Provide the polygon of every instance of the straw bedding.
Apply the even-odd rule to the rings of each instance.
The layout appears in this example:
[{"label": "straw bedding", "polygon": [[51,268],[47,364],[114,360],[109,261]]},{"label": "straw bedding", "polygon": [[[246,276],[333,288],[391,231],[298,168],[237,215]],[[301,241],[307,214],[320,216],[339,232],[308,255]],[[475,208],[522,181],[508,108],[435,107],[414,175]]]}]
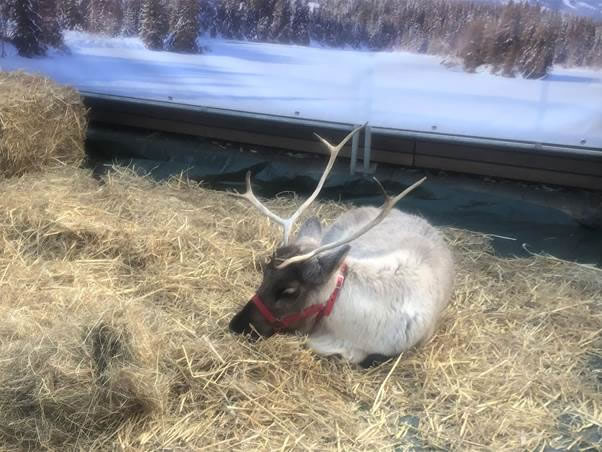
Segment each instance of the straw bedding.
[{"label": "straw bedding", "polygon": [[[417,448],[459,450],[533,450],[545,447],[592,448],[602,419],[600,388],[602,275],[601,271],[537,255],[527,259],[503,259],[493,255],[487,236],[454,229],[444,229],[458,259],[457,291],[436,335],[426,346],[371,370],[362,370],[336,359],[318,358],[305,348],[303,337],[280,336],[252,344],[227,332],[227,322],[260,281],[258,262],[276,245],[280,232],[243,202],[178,178],[160,184],[118,167],[98,181],[86,169],[66,168],[0,181],[0,442],[6,450],[38,449],[223,450],[321,449],[382,450]],[[328,223],[346,206],[327,202],[309,209]],[[297,199],[271,200],[275,210],[290,211]]]},{"label": "straw bedding", "polygon": [[86,112],[79,95],[74,89],[57,84],[45,77],[18,72],[0,72],[0,177],[19,175],[29,172],[71,164],[78,165],[84,158],[84,143],[86,124]]}]

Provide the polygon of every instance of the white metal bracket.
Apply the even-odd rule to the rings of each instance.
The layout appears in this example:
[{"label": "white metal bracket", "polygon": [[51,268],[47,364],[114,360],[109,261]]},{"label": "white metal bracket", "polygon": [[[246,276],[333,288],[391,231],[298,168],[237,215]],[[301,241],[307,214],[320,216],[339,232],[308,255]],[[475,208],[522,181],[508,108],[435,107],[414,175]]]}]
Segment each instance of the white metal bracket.
[{"label": "white metal bracket", "polygon": [[356,173],[369,174],[373,174],[376,170],[377,164],[370,164],[371,154],[371,127],[367,124],[364,128],[364,146],[363,167],[358,169],[357,164],[359,141],[359,134],[354,135],[352,139],[352,144],[350,160],[350,174],[353,175]]}]

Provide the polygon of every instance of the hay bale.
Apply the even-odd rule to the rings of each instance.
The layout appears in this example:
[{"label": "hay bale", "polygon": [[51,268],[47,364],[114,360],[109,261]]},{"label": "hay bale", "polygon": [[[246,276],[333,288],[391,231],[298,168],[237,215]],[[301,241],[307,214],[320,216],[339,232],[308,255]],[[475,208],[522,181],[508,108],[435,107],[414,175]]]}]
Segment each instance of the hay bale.
[{"label": "hay bale", "polygon": [[[85,443],[92,443],[103,433],[116,431],[126,420],[135,423],[162,412],[166,404],[169,385],[157,367],[158,339],[131,306],[118,309],[113,306],[106,312],[99,311],[102,301],[88,307],[89,312],[62,310],[62,316],[55,311],[45,314],[38,311],[34,317],[29,309],[12,313],[6,317],[3,334],[10,334],[11,340],[4,344],[0,353],[0,422],[2,434],[9,442],[28,449],[52,448],[58,445],[73,443],[74,437]],[[38,338],[35,342],[22,328],[45,319],[44,325],[34,324]]]},{"label": "hay bale", "polygon": [[21,72],[0,72],[0,177],[19,176],[28,172],[37,171],[67,165],[79,165],[84,158],[84,141],[87,122],[85,109],[79,95],[74,89],[60,85],[43,76],[31,75]]},{"label": "hay bale", "polygon": [[[303,337],[275,337],[252,345],[228,333],[227,324],[232,314],[249,296],[260,279],[258,263],[279,240],[279,230],[243,202],[178,178],[159,184],[118,167],[99,182],[87,170],[68,168],[36,176],[0,180],[0,290],[0,444],[16,449],[63,448],[81,449],[188,450],[206,449],[243,450],[301,449],[390,450],[416,447],[458,450],[542,450],[545,446],[582,448],[595,444],[588,433],[601,422],[600,380],[593,369],[600,358],[602,321],[602,278],[599,270],[540,256],[523,259],[504,259],[494,256],[487,236],[450,228],[444,230],[458,258],[458,289],[436,336],[424,347],[367,372],[337,360],[317,357],[305,348]],[[346,206],[328,203],[314,205],[306,215],[315,214],[329,222]],[[267,203],[278,212],[289,211],[299,200],[281,198]]]}]

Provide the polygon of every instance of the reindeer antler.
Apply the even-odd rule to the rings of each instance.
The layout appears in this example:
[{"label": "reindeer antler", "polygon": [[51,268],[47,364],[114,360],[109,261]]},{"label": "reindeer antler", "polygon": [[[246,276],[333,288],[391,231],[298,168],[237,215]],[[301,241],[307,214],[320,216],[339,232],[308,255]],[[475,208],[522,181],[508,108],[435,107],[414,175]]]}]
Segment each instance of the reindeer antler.
[{"label": "reindeer antler", "polygon": [[424,182],[427,178],[425,177],[416,182],[395,197],[389,197],[381,183],[374,176],[374,179],[383,193],[385,200],[377,216],[349,237],[321,246],[305,254],[292,257],[277,265],[278,270],[295,263],[304,261],[324,252],[341,246],[358,238],[380,223],[388,214],[393,208],[396,203]]},{"label": "reindeer antler", "polygon": [[289,218],[285,219],[273,213],[257,199],[252,190],[251,181],[251,174],[249,170],[246,174],[246,192],[242,194],[240,193],[231,193],[235,196],[246,199],[254,205],[258,210],[283,227],[284,245],[287,245],[292,227],[296,221],[303,212],[316,198],[323,187],[325,181],[329,174],[340,151],[353,135],[363,128],[367,123],[356,128],[349,133],[338,145],[334,146],[326,140],[315,133],[314,134],[326,147],[329,151],[330,155],[327,165],[314,192],[305,201]]}]

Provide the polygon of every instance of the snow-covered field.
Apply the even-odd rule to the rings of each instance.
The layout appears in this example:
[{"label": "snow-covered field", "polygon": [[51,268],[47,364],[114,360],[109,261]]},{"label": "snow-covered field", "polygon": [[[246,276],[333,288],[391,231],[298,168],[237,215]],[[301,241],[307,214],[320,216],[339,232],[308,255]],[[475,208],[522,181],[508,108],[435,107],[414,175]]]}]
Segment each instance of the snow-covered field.
[{"label": "snow-covered field", "polygon": [[0,70],[22,69],[43,73],[59,81],[88,91],[190,104],[313,119],[358,123],[367,121],[376,126],[502,138],[521,139],[560,144],[602,147],[602,71],[555,69],[546,81],[504,78],[487,73],[467,74],[459,68],[448,68],[441,64],[441,58],[407,53],[371,52],[206,39],[202,42],[210,51],[201,55],[186,55],[146,50],[138,38],[109,38],[76,32],[65,32],[65,40],[72,54],[64,55],[55,52],[44,58],[34,59],[20,58],[12,48],[8,56],[0,60]]}]

